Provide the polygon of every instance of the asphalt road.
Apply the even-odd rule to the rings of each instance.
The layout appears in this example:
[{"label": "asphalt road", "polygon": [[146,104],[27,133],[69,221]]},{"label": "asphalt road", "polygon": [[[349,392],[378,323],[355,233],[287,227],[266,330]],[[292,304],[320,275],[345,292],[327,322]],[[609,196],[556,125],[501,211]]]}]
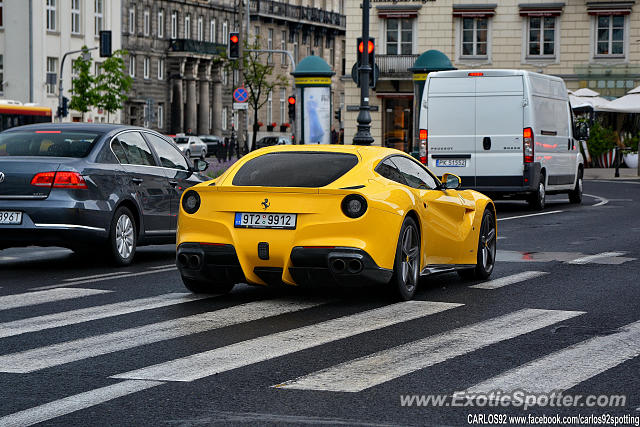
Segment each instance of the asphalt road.
[{"label": "asphalt road", "polygon": [[[508,415],[556,416],[601,415],[640,417],[640,193],[640,182],[586,182],[584,204],[571,206],[564,196],[552,196],[544,212],[533,215],[522,202],[499,202],[498,261],[491,282],[463,282],[455,273],[424,279],[415,302],[391,305],[385,294],[374,290],[313,292],[277,291],[240,285],[229,295],[195,299],[183,287],[174,264],[174,246],[141,247],[134,266],[115,269],[90,254],[80,257],[64,249],[27,248],[0,250],[0,425],[27,425],[42,421],[47,425],[206,425],[210,424],[261,425],[461,425],[483,421],[513,424]],[[522,406],[490,406],[482,395],[492,390],[546,393],[561,389],[565,395],[626,395],[625,406],[578,407],[535,406],[525,411]],[[406,406],[401,398],[435,394],[449,396],[444,406]],[[471,393],[453,404],[453,393],[466,390]]]}]

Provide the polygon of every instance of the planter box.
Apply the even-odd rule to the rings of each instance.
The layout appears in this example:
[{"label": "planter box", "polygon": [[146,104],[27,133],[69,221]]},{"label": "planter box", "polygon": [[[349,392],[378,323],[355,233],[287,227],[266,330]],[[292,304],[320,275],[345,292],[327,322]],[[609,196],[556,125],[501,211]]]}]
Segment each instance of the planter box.
[{"label": "planter box", "polygon": [[280,126],[280,132],[287,132],[288,128],[287,126]]},{"label": "planter box", "polygon": [[271,126],[267,126],[267,131],[272,132],[274,128]]}]

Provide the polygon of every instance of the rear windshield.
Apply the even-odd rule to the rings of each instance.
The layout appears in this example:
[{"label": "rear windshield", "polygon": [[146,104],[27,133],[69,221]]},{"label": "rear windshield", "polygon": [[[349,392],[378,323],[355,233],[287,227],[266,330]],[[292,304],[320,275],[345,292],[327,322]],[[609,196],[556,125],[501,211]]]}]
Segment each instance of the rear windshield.
[{"label": "rear windshield", "polygon": [[8,132],[0,134],[0,156],[66,157],[79,158],[88,155],[93,145],[99,138],[102,134],[101,133],[81,131],[18,131]]},{"label": "rear windshield", "polygon": [[242,186],[293,187],[305,187],[309,188],[324,187],[342,176],[350,170],[359,162],[356,155],[344,153],[309,152],[280,152],[278,153],[269,153],[250,160],[241,167],[235,175],[232,182],[233,185]]},{"label": "rear windshield", "polygon": [[178,137],[174,139],[177,144],[185,144],[189,142],[189,138],[185,137]]}]

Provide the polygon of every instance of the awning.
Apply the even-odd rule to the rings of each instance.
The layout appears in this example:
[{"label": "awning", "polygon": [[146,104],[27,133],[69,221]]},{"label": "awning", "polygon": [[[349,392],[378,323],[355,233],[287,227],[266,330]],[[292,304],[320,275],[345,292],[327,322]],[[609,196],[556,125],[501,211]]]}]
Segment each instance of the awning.
[{"label": "awning", "polygon": [[519,10],[520,16],[559,16],[562,14],[565,3],[525,3],[523,4],[519,4]]},{"label": "awning", "polygon": [[378,13],[378,17],[387,19],[392,18],[417,18],[419,10],[421,9],[422,5],[381,5],[376,7]]},{"label": "awning", "polygon": [[453,4],[453,17],[490,17],[496,14],[495,10],[498,4]]},{"label": "awning", "polygon": [[587,13],[590,15],[627,15],[631,14],[632,8],[635,2],[636,1],[624,1],[622,2],[587,2]]}]

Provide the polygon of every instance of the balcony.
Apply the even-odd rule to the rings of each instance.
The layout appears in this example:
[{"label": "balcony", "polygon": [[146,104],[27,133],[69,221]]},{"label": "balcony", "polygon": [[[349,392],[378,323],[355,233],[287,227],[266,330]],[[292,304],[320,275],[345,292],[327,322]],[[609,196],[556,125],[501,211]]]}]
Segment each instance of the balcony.
[{"label": "balcony", "polygon": [[396,79],[401,78],[412,79],[412,72],[409,70],[414,64],[419,55],[376,55],[375,61],[380,71],[380,79]]},{"label": "balcony", "polygon": [[291,5],[286,3],[270,0],[250,0],[250,14],[255,15],[298,23],[327,27],[344,32],[346,27],[346,17],[340,14],[316,8]]},{"label": "balcony", "polygon": [[226,47],[224,44],[207,42],[188,39],[171,39],[169,49],[170,52],[186,52],[195,54],[218,55],[226,51]]}]

